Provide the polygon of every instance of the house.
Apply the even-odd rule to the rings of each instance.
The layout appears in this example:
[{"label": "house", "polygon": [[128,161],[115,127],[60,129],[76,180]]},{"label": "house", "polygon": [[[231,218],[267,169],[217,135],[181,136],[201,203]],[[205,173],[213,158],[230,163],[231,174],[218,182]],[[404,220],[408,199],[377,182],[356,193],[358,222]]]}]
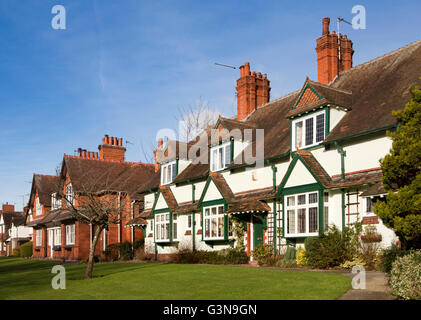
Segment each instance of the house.
[{"label": "house", "polygon": [[39,258],[74,260],[86,259],[90,251],[95,230],[95,226],[80,221],[72,210],[72,206],[79,207],[84,198],[91,196],[95,199],[107,199],[107,201],[125,201],[120,222],[109,226],[108,230],[103,230],[96,247],[96,254],[102,256],[108,245],[121,243],[127,241],[134,243],[138,240],[143,239],[143,233],[140,225],[129,227],[123,227],[130,221],[137,217],[143,205],[143,196],[135,193],[140,188],[145,188],[156,183],[159,176],[153,164],[138,163],[125,161],[125,149],[122,144],[123,140],[106,135],[99,146],[99,152],[89,152],[84,149],[79,148],[77,156],[64,155],[59,176],[46,176],[34,175],[29,206],[32,217],[27,225],[33,227],[35,240],[33,256]]},{"label": "house", "polygon": [[15,206],[7,203],[2,205],[2,210],[0,210],[0,256],[10,256],[13,254],[13,250],[21,245],[26,242],[30,241],[32,238],[32,229],[25,226],[25,214],[22,212],[16,212],[14,207]]},{"label": "house", "polygon": [[160,140],[156,152],[156,166],[161,175],[160,183],[138,191],[144,198],[144,209],[138,218],[147,220],[145,244],[147,253],[159,259],[168,259],[181,249],[220,250],[238,245],[231,226],[239,221],[245,233],[244,242],[248,255],[259,244],[272,244],[276,253],[282,252],[287,245],[302,246],[306,237],[317,236],[333,224],[342,229],[357,222],[381,235],[381,246],[386,247],[397,242],[396,236],[373,212],[374,200],[385,200],[379,160],[389,152],[392,142],[385,131],[395,129],[397,124],[391,110],[400,109],[410,100],[409,85],[420,83],[421,67],[421,41],[417,41],[390,53],[357,66],[353,66],[353,42],[345,36],[329,30],[329,18],[323,18],[322,34],[316,42],[318,81],[306,78],[301,89],[270,102],[270,82],[267,75],[250,70],[250,63],[245,63],[240,69],[240,77],[237,81],[237,118],[220,118],[213,128],[206,130],[194,140],[187,143],[168,140],[165,144]]}]

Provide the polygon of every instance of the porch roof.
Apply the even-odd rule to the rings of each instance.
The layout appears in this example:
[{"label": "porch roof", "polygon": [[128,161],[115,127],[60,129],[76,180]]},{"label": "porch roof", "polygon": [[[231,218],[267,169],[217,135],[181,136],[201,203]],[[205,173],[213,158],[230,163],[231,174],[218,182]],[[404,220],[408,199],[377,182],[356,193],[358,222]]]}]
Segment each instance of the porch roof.
[{"label": "porch roof", "polygon": [[226,213],[231,214],[235,214],[254,213],[262,213],[271,211],[270,207],[265,203],[261,201],[257,200],[251,200],[247,201],[244,201],[235,203],[228,209]]},{"label": "porch roof", "polygon": [[138,216],[133,219],[132,219],[125,225],[128,226],[145,226],[147,225],[147,221],[143,218],[139,216]]}]

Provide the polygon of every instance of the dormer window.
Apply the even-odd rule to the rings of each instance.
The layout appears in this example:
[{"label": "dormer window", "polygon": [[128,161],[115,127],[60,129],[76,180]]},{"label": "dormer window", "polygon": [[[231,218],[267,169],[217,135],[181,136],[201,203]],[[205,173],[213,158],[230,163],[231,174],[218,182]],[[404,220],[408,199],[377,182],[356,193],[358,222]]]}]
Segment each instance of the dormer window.
[{"label": "dormer window", "polygon": [[61,206],[61,202],[58,198],[57,193],[53,193],[51,196],[51,206],[52,210],[55,210],[60,208]]},{"label": "dormer window", "polygon": [[229,142],[224,144],[217,146],[211,148],[211,153],[210,157],[211,169],[214,172],[227,168],[231,162],[231,143]]},{"label": "dormer window", "polygon": [[318,144],[324,140],[325,136],[326,129],[325,124],[325,111],[321,111],[307,116],[304,116],[292,121],[293,151],[297,148],[310,147]]},{"label": "dormer window", "polygon": [[172,183],[175,179],[177,174],[177,161],[173,161],[161,166],[161,184],[164,185]]},{"label": "dormer window", "polygon": [[69,183],[66,187],[66,192],[67,206],[70,206],[70,204],[75,204],[74,198],[74,194],[72,184]]}]

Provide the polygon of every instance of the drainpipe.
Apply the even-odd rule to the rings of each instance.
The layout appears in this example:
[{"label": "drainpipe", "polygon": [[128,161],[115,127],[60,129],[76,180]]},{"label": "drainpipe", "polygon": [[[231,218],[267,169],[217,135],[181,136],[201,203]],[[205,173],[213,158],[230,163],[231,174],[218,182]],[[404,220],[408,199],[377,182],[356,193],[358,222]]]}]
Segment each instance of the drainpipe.
[{"label": "drainpipe", "polygon": [[271,167],[272,168],[273,176],[273,191],[277,190],[276,189],[276,175],[277,169],[275,165],[273,163]]},{"label": "drainpipe", "polygon": [[277,218],[276,203],[276,199],[274,199],[273,202],[273,231],[274,229],[273,236],[273,247],[274,245],[273,251],[273,255],[276,256],[277,254]]},{"label": "drainpipe", "polygon": [[[193,210],[192,215],[192,250],[195,251],[195,213]],[[195,203],[195,190],[196,188],[194,184],[192,184],[192,203]]]},{"label": "drainpipe", "polygon": [[[338,151],[338,152],[341,156],[341,179],[344,180],[345,178],[345,164],[344,159],[346,155],[346,152],[341,145],[340,147],[336,141],[335,140],[334,144]],[[345,201],[345,190],[343,187],[341,190],[341,197],[342,225],[342,230],[344,230],[345,226],[345,206],[346,208]]]},{"label": "drainpipe", "polygon": [[[121,243],[121,219],[120,221],[121,217],[121,213],[119,212],[119,218],[118,222],[119,220],[118,227],[118,243]],[[121,202],[120,195],[121,197],[121,192],[118,192],[118,207],[120,212],[121,211],[120,204],[121,206]]]}]

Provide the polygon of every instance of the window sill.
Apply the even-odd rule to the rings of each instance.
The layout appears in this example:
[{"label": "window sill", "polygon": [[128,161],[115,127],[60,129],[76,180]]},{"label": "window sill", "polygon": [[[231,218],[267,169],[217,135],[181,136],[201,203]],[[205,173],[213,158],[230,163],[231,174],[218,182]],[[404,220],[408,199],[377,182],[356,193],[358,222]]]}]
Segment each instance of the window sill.
[{"label": "window sill", "polygon": [[61,246],[54,246],[53,249],[53,251],[61,251]]},{"label": "window sill", "polygon": [[318,236],[319,234],[319,232],[314,232],[316,233],[311,233],[295,234],[287,234],[286,233],[285,238],[294,238],[311,237]]},{"label": "window sill", "polygon": [[192,231],[190,230],[186,230],[186,231],[184,235],[192,235]]}]

